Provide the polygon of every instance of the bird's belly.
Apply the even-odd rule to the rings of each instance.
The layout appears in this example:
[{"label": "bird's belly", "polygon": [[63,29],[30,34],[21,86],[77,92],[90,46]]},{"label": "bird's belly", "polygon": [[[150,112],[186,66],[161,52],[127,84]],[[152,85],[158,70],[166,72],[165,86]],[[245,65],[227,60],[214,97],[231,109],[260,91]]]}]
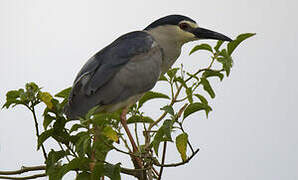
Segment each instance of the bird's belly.
[{"label": "bird's belly", "polygon": [[136,103],[144,94],[144,93],[136,95],[135,95],[123,101],[119,102],[115,104],[109,105],[107,105],[103,107],[103,111],[108,112],[114,112],[120,109],[122,109],[126,107],[128,107]]}]

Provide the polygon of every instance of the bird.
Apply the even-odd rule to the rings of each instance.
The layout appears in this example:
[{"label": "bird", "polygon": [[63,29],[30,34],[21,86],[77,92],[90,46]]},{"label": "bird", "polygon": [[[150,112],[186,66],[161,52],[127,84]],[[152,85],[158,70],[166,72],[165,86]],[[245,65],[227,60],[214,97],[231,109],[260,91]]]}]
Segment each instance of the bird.
[{"label": "bird", "polygon": [[[69,119],[74,119],[84,117],[90,109],[97,108],[95,113],[107,113],[122,110],[120,117],[120,121],[128,136],[133,148],[133,152],[138,152],[137,147],[130,132],[126,122],[126,115],[129,107],[137,102],[145,93],[153,88],[157,82],[160,76],[168,71],[180,55],[182,46],[186,43],[202,39],[212,39],[226,41],[233,41],[230,38],[220,33],[199,27],[197,23],[192,19],[183,15],[174,14],[163,17],[151,23],[144,30],[130,32],[121,36],[98,52],[85,63],[75,78],[72,88],[69,95],[68,102],[65,106],[64,111],[66,115]],[[143,167],[141,161],[137,160],[139,167]]]},{"label": "bird", "polygon": [[144,29],[140,31],[134,31],[123,35],[98,52],[87,61],[76,76],[65,109],[65,114],[71,119],[82,117],[92,108],[98,106],[97,112],[114,112],[120,109],[126,109],[138,101],[145,93],[153,88],[157,82],[160,76],[168,71],[181,54],[181,47],[186,43],[202,39],[210,39],[226,41],[233,41],[230,38],[220,33],[199,27],[196,21],[186,16],[174,14],[163,17],[151,23]]}]

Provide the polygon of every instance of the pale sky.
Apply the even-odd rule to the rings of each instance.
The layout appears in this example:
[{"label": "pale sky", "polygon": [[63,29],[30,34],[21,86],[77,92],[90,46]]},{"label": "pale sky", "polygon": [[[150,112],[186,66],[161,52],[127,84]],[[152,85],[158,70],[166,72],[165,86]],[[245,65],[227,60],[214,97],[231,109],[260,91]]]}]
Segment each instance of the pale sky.
[{"label": "pale sky", "polygon": [[[185,124],[192,142],[202,150],[188,165],[165,169],[163,179],[171,180],[192,179],[217,180],[221,179],[238,180],[294,180],[298,179],[298,124],[297,120],[298,94],[297,70],[298,62],[298,22],[297,1],[289,0],[278,1],[258,0],[193,1],[181,0],[148,1],[136,0],[132,1],[60,0],[0,0],[0,83],[0,105],[4,104],[6,91],[23,87],[26,82],[34,81],[53,94],[71,85],[76,74],[89,57],[121,35],[134,30],[141,30],[158,18],[171,14],[180,14],[188,16],[197,21],[200,26],[217,31],[234,38],[240,33],[255,32],[257,35],[243,43],[235,52],[233,57],[235,62],[230,77],[222,82],[212,81],[217,97],[209,101],[214,109],[206,120],[204,113],[193,114]],[[36,141],[34,125],[30,112],[20,106],[13,109],[0,111],[0,170],[13,170],[25,166],[39,165],[43,163],[42,152],[36,152]],[[189,51],[194,45],[204,42],[215,43],[212,41],[203,41],[186,44],[179,59],[174,66],[179,66],[182,62],[187,70],[194,71],[207,63],[209,55],[203,52],[188,56]],[[146,105],[146,113],[156,118],[159,114],[159,104],[153,102]],[[181,160],[173,146],[167,157],[167,162]],[[113,162],[122,162],[126,160],[116,156],[110,157]],[[157,85],[154,90],[163,90],[162,85]],[[50,143],[46,147],[48,151],[55,146]],[[74,176],[68,175],[64,179],[71,180]],[[124,175],[122,179],[133,179]],[[40,126],[43,123],[39,117]]]}]

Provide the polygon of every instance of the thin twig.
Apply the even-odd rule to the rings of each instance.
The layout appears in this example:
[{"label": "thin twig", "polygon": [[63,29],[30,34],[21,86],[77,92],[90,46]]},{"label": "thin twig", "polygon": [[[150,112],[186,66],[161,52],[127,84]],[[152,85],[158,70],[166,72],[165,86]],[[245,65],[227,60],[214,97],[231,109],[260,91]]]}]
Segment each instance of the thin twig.
[{"label": "thin twig", "polygon": [[[93,171],[96,161],[96,149],[94,149],[91,153],[91,161],[89,165],[90,166],[90,170]],[[99,133],[98,126],[96,125],[94,125],[93,130],[94,135],[93,138],[93,145],[95,144],[99,135]]]},{"label": "thin twig", "polygon": [[74,157],[78,157],[74,151],[70,146],[69,144],[65,144],[66,146],[70,151]]},{"label": "thin twig", "polygon": [[45,170],[46,168],[46,166],[42,165],[40,166],[36,166],[28,167],[22,166],[21,169],[12,171],[0,171],[0,175],[10,175],[21,174],[26,172],[33,171]]},{"label": "thin twig", "polygon": [[[167,112],[164,112],[157,120],[150,124],[149,129],[148,127],[148,131],[151,131],[152,127],[156,125],[166,116]],[[182,84],[177,90],[177,91],[170,104],[171,107],[175,102],[182,88]]]},{"label": "thin twig", "polygon": [[[142,171],[145,171],[150,169],[152,167],[148,166],[150,167],[142,168],[137,168],[133,169],[120,167],[120,172],[125,174],[130,175],[137,177],[139,177],[140,174],[138,174]],[[103,160],[96,159],[99,161],[107,164],[111,165],[113,165],[108,162]]]},{"label": "thin twig", "polygon": [[159,174],[158,172],[153,166],[152,169],[155,174],[155,176],[157,176],[158,178]]},{"label": "thin twig", "polygon": [[[58,142],[59,146],[61,149],[61,150],[65,152],[64,148],[63,147],[60,142]],[[68,162],[70,162],[70,160],[67,155],[65,156]]]},{"label": "thin twig", "polygon": [[122,141],[123,141],[125,146],[129,152],[133,152],[132,151],[129,146],[127,142],[122,136],[123,135],[119,136]]},{"label": "thin twig", "polygon": [[[36,134],[37,138],[39,138],[39,131],[37,119],[34,106],[30,107],[32,108],[29,108],[31,111],[33,115],[34,121],[35,122]],[[43,144],[41,144],[43,155],[46,161],[47,157],[47,154]]]},{"label": "thin twig", "polygon": [[184,161],[179,163],[165,164],[156,164],[158,163],[154,162],[154,165],[161,167],[174,167],[186,164],[187,163],[198,153],[200,149],[197,149],[189,158]]},{"label": "thin twig", "polygon": [[208,68],[202,68],[204,69],[200,69],[195,73],[191,76],[186,79],[185,82],[187,82],[193,78],[193,76],[195,76],[204,71],[208,70]]},{"label": "thin twig", "polygon": [[210,64],[207,68],[208,69],[210,69],[212,66],[216,58],[215,56],[212,56],[212,60]]},{"label": "thin twig", "polygon": [[[166,163],[165,162],[166,151],[167,145],[167,141],[165,141],[164,144],[163,149],[162,160],[162,164]],[[163,174],[163,167],[164,169],[163,165],[160,169],[159,176],[158,175],[158,180],[161,180],[162,172]]]},{"label": "thin twig", "polygon": [[[192,152],[193,154],[194,152],[194,150],[189,140],[187,140],[187,144],[188,144]],[[180,129],[181,129],[183,133],[185,133],[184,129],[182,125],[182,123],[178,123],[180,127]]]},{"label": "thin twig", "polygon": [[25,180],[38,178],[48,176],[44,173],[40,174],[38,174],[29,176],[21,177],[14,177],[4,176],[0,176],[0,179],[11,179],[16,180],[20,179]]},{"label": "thin twig", "polygon": [[106,145],[119,152],[125,154],[136,157],[142,158],[144,156],[139,155],[129,152],[127,152],[115,147],[115,146],[107,144],[108,143],[104,142],[105,144]]},{"label": "thin twig", "polygon": [[135,127],[134,131],[135,129],[135,133],[136,139],[137,147],[140,147],[139,139],[137,131],[137,123],[135,123]]}]

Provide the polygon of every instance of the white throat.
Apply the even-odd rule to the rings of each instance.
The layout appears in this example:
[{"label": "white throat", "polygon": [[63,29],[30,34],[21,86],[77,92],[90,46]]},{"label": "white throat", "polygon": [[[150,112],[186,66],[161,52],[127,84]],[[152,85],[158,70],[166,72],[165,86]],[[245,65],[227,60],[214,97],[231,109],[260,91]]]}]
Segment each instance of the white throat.
[{"label": "white throat", "polygon": [[180,56],[181,50],[182,45],[190,41],[195,40],[195,36],[190,33],[181,30],[178,26],[170,25],[166,25],[164,26],[158,27],[148,30],[147,32],[153,37],[163,50],[164,54],[164,57],[162,65],[162,73],[163,73],[167,72],[170,67],[171,67],[178,58]]}]

